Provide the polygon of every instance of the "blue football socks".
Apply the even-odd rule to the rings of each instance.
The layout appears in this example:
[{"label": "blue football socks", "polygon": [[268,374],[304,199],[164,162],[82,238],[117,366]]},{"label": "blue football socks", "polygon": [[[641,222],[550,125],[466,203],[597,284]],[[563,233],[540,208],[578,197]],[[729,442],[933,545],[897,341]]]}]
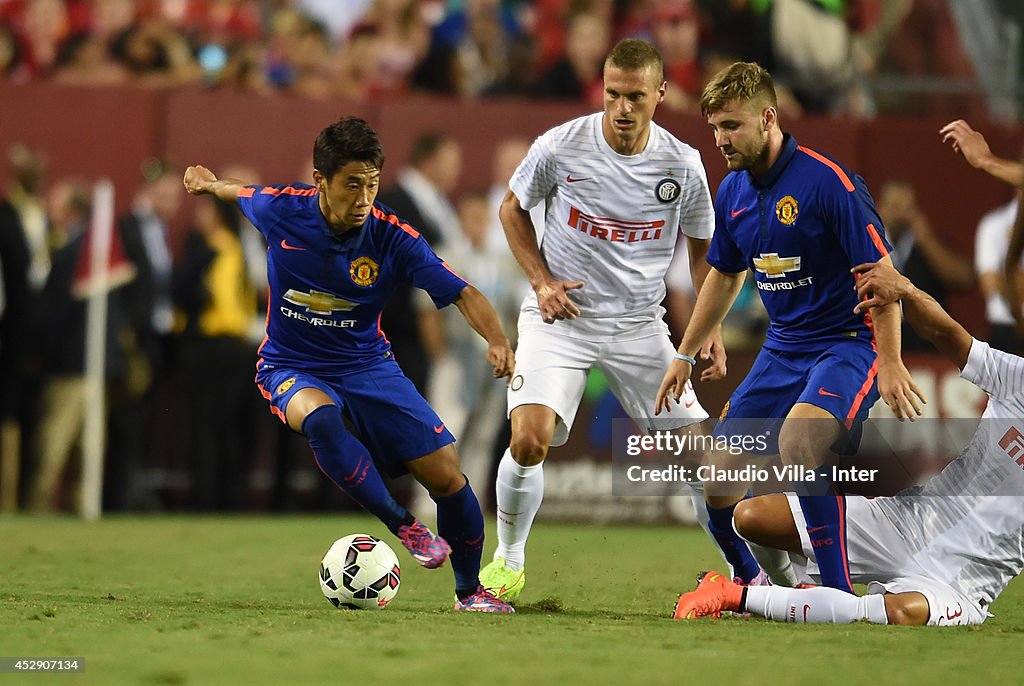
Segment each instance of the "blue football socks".
[{"label": "blue football socks", "polygon": [[345,427],[340,408],[335,405],[323,405],[309,413],[302,424],[302,430],[309,442],[318,466],[336,485],[369,512],[378,518],[395,534],[403,524],[411,524],[413,519],[409,512],[396,501],[386,487],[366,447]]},{"label": "blue football socks", "polygon": [[743,583],[748,583],[756,577],[761,570],[745,541],[737,534],[733,526],[733,515],[736,504],[723,508],[713,508],[709,505],[705,505],[709,516],[708,529],[716,541],[727,561],[733,568],[734,574],[741,579]]},{"label": "blue football socks", "polygon": [[461,599],[475,593],[479,585],[479,573],[484,537],[484,521],[478,500],[467,479],[465,486],[455,493],[444,497],[431,496],[437,506],[437,520],[438,534],[448,542],[452,549],[450,558],[455,578],[456,594]]},{"label": "blue football socks", "polygon": [[813,482],[794,482],[805,524],[820,573],[822,585],[853,593],[849,570],[846,535],[846,497],[832,486],[830,465],[825,465],[815,470],[816,474]]}]

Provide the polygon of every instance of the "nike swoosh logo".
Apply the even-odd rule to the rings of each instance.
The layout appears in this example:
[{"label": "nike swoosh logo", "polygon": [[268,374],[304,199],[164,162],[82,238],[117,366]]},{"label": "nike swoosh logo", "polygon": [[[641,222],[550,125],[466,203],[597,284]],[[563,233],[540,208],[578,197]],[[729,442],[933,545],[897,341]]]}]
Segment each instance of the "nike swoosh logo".
[{"label": "nike swoosh logo", "polygon": [[443,423],[438,426],[433,427],[433,431],[437,434],[439,434],[443,431],[445,427],[444,423]]},{"label": "nike swoosh logo", "polygon": [[842,396],[825,390],[823,386],[818,389],[818,394],[824,396],[836,398],[842,398]]},{"label": "nike swoosh logo", "polygon": [[749,207],[744,207],[744,208],[737,210],[731,210],[730,212],[731,218],[735,218],[743,213],[749,209]]},{"label": "nike swoosh logo", "polygon": [[695,396],[694,398],[684,403],[684,407],[688,409],[694,405],[696,401],[696,400]]},{"label": "nike swoosh logo", "polygon": [[572,178],[570,173],[566,178],[567,183],[575,183],[577,182],[591,180],[592,177]]},{"label": "nike swoosh logo", "polygon": [[281,247],[286,250],[303,251],[307,248],[298,247],[289,245],[286,239],[282,239],[280,243]]}]

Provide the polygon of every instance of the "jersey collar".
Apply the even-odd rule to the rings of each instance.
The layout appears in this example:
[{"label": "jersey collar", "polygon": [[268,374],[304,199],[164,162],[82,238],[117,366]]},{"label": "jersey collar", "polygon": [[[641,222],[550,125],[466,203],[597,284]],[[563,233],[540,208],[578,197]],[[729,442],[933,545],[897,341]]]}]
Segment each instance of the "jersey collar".
[{"label": "jersey collar", "polygon": [[769,170],[765,173],[756,177],[748,173],[751,179],[752,185],[759,188],[767,188],[773,185],[788,165],[796,153],[798,145],[795,138],[790,133],[784,133],[783,145],[779,157]]},{"label": "jersey collar", "polygon": [[341,246],[348,245],[353,241],[358,239],[366,229],[368,224],[373,218],[372,212],[360,227],[352,229],[340,234],[334,231],[321,210],[317,204],[316,213],[319,218],[322,232],[328,236],[332,245],[337,245]]}]

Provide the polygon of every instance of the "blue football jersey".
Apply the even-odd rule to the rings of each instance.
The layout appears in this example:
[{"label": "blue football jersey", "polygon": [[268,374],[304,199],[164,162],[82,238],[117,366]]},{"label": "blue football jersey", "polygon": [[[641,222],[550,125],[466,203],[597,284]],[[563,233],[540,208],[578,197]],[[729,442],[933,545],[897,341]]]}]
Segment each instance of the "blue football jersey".
[{"label": "blue football jersey", "polygon": [[706,260],[720,272],[736,273],[751,269],[770,320],[765,346],[779,350],[810,351],[824,349],[834,341],[853,338],[873,339],[870,314],[853,314],[857,299],[850,267],[883,258],[891,251],[873,201],[862,178],[828,158],[799,144],[787,133],[780,157],[766,174],[755,178],[748,171],[732,172],[721,183],[715,201],[716,227]]},{"label": "blue football jersey", "polygon": [[318,189],[304,184],[244,187],[237,198],[240,208],[267,240],[269,297],[266,338],[260,348],[260,355],[266,364],[309,371],[338,372],[373,364],[390,357],[390,345],[380,326],[381,311],[398,284],[405,281],[427,292],[438,308],[453,303],[468,284],[437,256],[414,228],[398,219],[386,206],[375,203],[369,216],[362,226],[339,235],[332,230],[320,211]]}]

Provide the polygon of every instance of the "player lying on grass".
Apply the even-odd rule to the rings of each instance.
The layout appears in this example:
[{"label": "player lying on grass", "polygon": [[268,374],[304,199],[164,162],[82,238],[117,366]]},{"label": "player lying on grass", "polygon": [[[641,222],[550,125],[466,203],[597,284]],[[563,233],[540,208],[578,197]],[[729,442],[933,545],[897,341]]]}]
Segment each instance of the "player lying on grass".
[{"label": "player lying on grass", "polygon": [[[696,590],[680,596],[674,616],[679,620],[718,615],[723,611],[747,612],[777,621],[816,623],[847,623],[863,620],[878,624],[939,625],[981,624],[989,616],[987,608],[1024,566],[1024,397],[1024,359],[999,351],[973,337],[931,298],[886,263],[857,265],[853,271],[862,274],[856,287],[860,296],[869,298],[856,306],[859,312],[901,299],[908,323],[961,369],[961,376],[984,390],[990,396],[978,429],[965,448],[947,467],[922,485],[885,498],[847,497],[847,540],[852,581],[868,584],[868,595],[859,597],[831,588],[741,587],[715,572],[705,573]],[[814,555],[795,496],[773,495],[744,500],[735,510],[735,529],[747,540],[788,551],[797,561],[806,556],[808,576],[816,578]]]},{"label": "player lying on grass", "polygon": [[[414,229],[376,201],[384,155],[377,133],[362,119],[344,118],[322,130],[314,146],[314,185],[247,186],[233,180],[221,180],[203,166],[188,167],[183,183],[190,194],[212,194],[225,201],[235,202],[267,239],[270,297],[266,338],[260,348],[256,381],[274,414],[308,439],[319,467],[336,485],[382,521],[425,568],[439,568],[450,555],[455,578],[457,611],[512,612],[512,608],[479,585],[478,574],[485,529],[478,500],[461,470],[452,434],[399,368],[379,324],[382,308],[401,280],[427,291],[438,308],[455,303],[466,320],[489,344],[487,356],[496,377],[511,375],[515,356],[488,299],[445,265]],[[426,487],[437,505],[438,536],[397,503],[384,485],[378,467],[394,475],[409,472]],[[343,410],[361,435],[362,441],[346,428]]]}]

